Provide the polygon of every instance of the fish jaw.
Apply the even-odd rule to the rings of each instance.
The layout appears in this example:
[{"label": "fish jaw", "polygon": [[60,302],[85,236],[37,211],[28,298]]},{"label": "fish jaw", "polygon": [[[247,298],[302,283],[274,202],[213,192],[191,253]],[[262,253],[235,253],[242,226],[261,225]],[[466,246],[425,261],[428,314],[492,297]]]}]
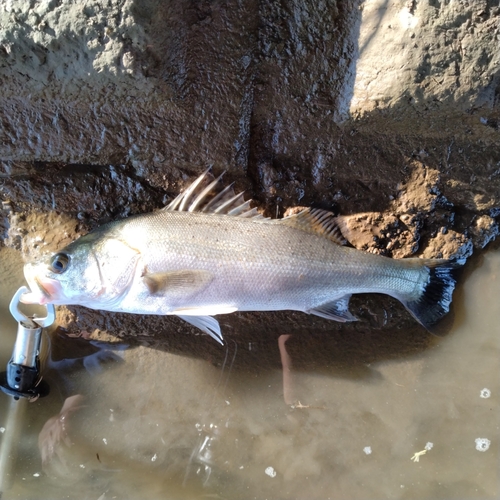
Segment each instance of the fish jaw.
[{"label": "fish jaw", "polygon": [[30,289],[31,291],[22,295],[20,298],[20,302],[27,304],[38,304],[42,305],[47,304],[54,304],[61,303],[64,296],[61,284],[59,281],[50,278],[46,276],[40,276],[35,265],[27,264],[24,268],[24,273]]}]

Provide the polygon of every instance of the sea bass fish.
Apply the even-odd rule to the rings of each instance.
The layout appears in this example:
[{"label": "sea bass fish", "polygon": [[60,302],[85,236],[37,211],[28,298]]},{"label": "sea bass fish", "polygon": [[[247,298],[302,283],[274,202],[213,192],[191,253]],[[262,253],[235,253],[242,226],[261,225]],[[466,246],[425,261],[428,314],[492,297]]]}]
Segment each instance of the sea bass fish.
[{"label": "sea bass fish", "polygon": [[382,293],[397,298],[420,323],[429,330],[448,312],[456,282],[454,272],[464,261],[458,260],[407,258],[398,260],[369,253],[346,246],[334,214],[320,209],[306,209],[294,215],[274,220],[264,218],[239,194],[235,195],[231,185],[223,189],[221,178],[216,179],[207,171],[164,209],[105,224],[73,242],[55,254],[25,265],[24,272],[31,290],[20,299],[26,303],[80,305],[95,309],[139,314],[176,315],[199,328],[222,343],[220,325],[213,316],[238,311],[262,311],[295,310],[342,322],[357,320],[349,311],[349,298],[355,293]]}]

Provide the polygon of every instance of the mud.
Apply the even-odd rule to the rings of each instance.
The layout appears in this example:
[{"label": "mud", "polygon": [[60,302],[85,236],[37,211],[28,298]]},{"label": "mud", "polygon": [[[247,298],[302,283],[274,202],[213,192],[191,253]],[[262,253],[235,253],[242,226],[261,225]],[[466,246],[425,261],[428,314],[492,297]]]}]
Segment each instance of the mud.
[{"label": "mud", "polygon": [[[1,232],[3,244],[18,251],[24,260],[54,250],[106,221],[160,208],[196,175],[212,165],[216,174],[226,170],[226,181],[235,181],[266,215],[275,217],[298,205],[322,207],[338,213],[346,238],[357,248],[397,258],[413,256],[438,257],[468,256],[485,248],[498,236],[500,216],[500,69],[497,42],[500,11],[496,1],[420,3],[386,0],[307,2],[222,2],[174,3],[113,0],[103,5],[91,0],[79,5],[49,2],[40,5],[12,0],[0,6],[0,85]],[[359,362],[368,362],[376,344],[376,357],[389,358],[412,336],[417,351],[432,342],[399,305],[386,297],[362,297],[353,302],[353,312],[363,320],[353,325],[339,325],[297,313],[239,314],[221,318],[224,334],[267,352],[266,345],[283,332],[301,332],[299,343],[323,334],[327,342],[344,335],[356,338],[337,361],[365,345]],[[58,323],[69,332],[89,338],[125,339],[176,352],[189,351],[184,339],[199,332],[173,318],[150,318],[95,312],[75,306],[58,310]],[[198,355],[219,362],[216,346],[202,338]],[[263,364],[275,365],[280,359],[263,359]]]}]

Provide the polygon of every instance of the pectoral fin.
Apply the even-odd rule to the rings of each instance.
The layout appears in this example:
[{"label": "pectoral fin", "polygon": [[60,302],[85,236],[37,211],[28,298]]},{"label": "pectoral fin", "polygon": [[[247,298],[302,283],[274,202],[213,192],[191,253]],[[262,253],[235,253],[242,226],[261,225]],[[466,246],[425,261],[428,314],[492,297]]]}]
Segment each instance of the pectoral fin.
[{"label": "pectoral fin", "polygon": [[350,294],[342,297],[334,301],[323,304],[316,308],[306,311],[309,313],[323,318],[340,322],[344,322],[357,321],[357,318],[350,313],[349,308],[349,301],[351,296]]},{"label": "pectoral fin", "polygon": [[218,321],[210,316],[192,316],[178,315],[178,317],[198,328],[209,335],[223,346],[223,338]]},{"label": "pectoral fin", "polygon": [[209,271],[203,270],[181,270],[164,272],[150,273],[144,275],[143,279],[151,294],[158,296],[182,297],[191,295],[204,289],[213,280],[213,275]]}]

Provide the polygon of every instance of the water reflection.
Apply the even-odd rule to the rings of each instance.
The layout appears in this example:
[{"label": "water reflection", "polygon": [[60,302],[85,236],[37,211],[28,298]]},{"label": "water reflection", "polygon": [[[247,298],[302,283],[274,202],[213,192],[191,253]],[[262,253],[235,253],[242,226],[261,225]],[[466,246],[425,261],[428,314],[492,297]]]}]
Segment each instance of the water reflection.
[{"label": "water reflection", "polygon": [[[500,491],[498,481],[500,325],[500,251],[487,253],[470,275],[464,278],[454,330],[446,337],[430,340],[424,333],[414,341],[404,331],[395,337],[392,348],[380,329],[354,340],[338,333],[314,332],[310,335],[292,332],[285,342],[292,367],[288,398],[296,403],[286,406],[277,331],[270,341],[245,334],[214,356],[185,356],[187,349],[173,343],[175,354],[144,347],[117,347],[68,338],[55,331],[52,336],[53,356],[46,375],[52,388],[51,395],[27,406],[14,484],[2,497],[27,499],[136,498],[138,490],[145,499],[214,498],[408,499],[498,498]],[[15,324],[3,323],[1,360],[6,363],[14,340]],[[43,466],[37,440],[54,445],[55,460]],[[2,282],[4,307],[21,282],[14,279],[11,286]],[[9,399],[1,394],[0,425],[4,420]],[[200,336],[197,349],[207,345]],[[382,358],[377,342],[388,356]]]}]

